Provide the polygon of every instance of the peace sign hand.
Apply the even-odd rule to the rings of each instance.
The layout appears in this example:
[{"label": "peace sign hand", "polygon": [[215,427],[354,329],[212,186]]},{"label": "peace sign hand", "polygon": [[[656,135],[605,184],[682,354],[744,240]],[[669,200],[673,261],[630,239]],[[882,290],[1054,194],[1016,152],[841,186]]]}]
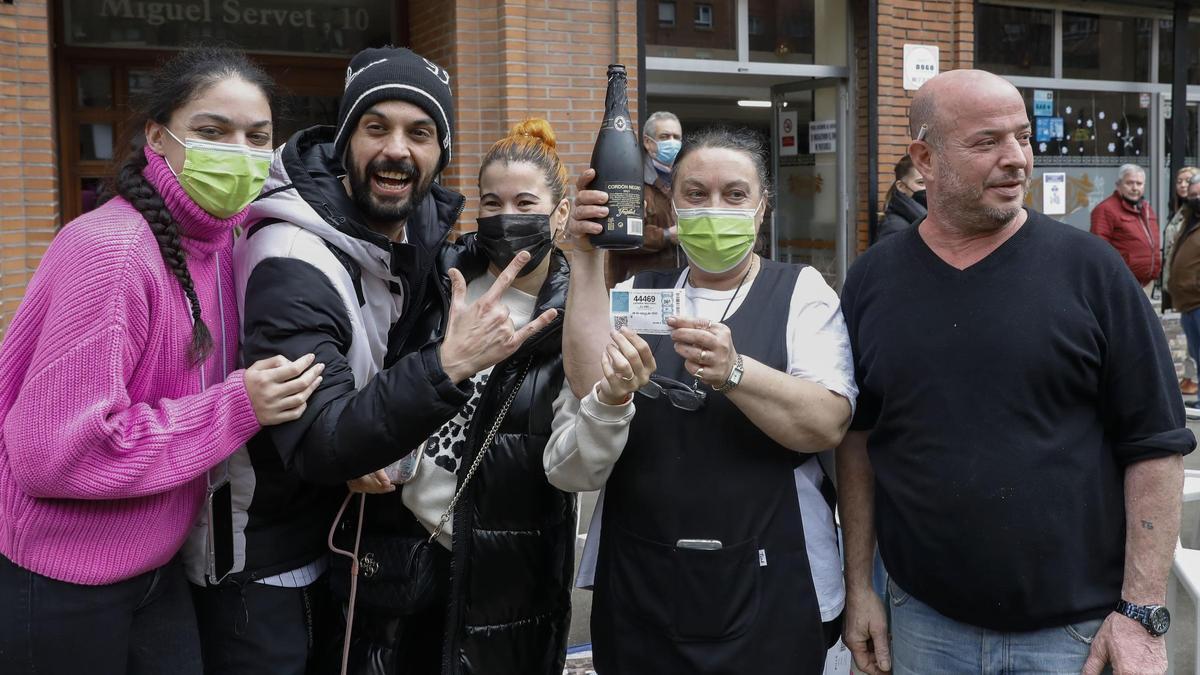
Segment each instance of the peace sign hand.
[{"label": "peace sign hand", "polygon": [[529,252],[521,251],[504,270],[484,295],[472,304],[466,304],[466,280],[456,268],[449,271],[452,295],[445,336],[439,350],[439,354],[443,369],[451,381],[456,384],[498,363],[514,353],[529,338],[549,325],[557,317],[557,310],[549,309],[517,331],[501,296],[511,285],[530,258]]}]

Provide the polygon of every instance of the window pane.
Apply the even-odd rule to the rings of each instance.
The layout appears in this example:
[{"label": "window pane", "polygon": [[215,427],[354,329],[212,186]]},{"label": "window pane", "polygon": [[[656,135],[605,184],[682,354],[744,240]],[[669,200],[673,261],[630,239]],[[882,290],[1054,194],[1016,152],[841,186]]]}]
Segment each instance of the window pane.
[{"label": "window pane", "polygon": [[85,66],[76,69],[77,83],[77,106],[85,108],[110,108],[113,102],[112,89],[112,75],[111,68],[107,66]]},{"label": "window pane", "polygon": [[1098,79],[1128,81],[1148,81],[1153,20],[1064,12],[1063,17],[1063,76],[1071,78]]},{"label": "window pane", "polygon": [[104,178],[86,177],[80,179],[81,213],[85,213],[93,209],[97,206],[100,199],[105,196],[105,192],[108,188]]},{"label": "window pane", "polygon": [[[817,48],[814,29],[815,21],[814,0],[751,0],[749,10],[750,35],[749,39],[750,57],[751,61],[775,61],[793,63],[831,63],[838,66],[844,62],[844,58],[836,58],[831,61],[816,59],[813,55]],[[844,26],[838,27],[830,25],[826,28],[829,35],[821,37],[826,40],[836,39],[839,30],[844,33]],[[838,13],[833,12],[829,18],[838,19]]]},{"label": "window pane", "polygon": [[676,19],[676,5],[673,0],[671,1],[660,1],[658,4],[658,21],[660,26],[667,28],[674,27]]},{"label": "window pane", "polygon": [[1051,76],[1053,68],[1053,12],[1048,10],[980,5],[976,25],[976,68],[1007,75]]},{"label": "window pane", "polygon": [[[699,2],[669,3],[658,0],[643,0],[642,6],[645,17],[659,17],[660,21],[648,21],[646,29],[647,56],[662,57],[737,60],[736,0],[713,0],[709,2]],[[673,22],[668,25],[663,19],[660,7],[667,4],[675,5],[676,9],[672,11]]]},{"label": "window pane", "polygon": [[[1022,89],[1030,119],[1034,121],[1034,177],[1026,203],[1040,211],[1042,207],[1041,175],[1046,172],[1062,172],[1067,174],[1067,214],[1053,217],[1083,229],[1089,229],[1089,211],[1114,191],[1117,169],[1123,163],[1136,163],[1149,166],[1149,98],[1143,99],[1142,94],[1129,93],[1051,90],[1052,101],[1048,116],[1034,117],[1034,89]],[[1054,134],[1047,134],[1047,129],[1053,129]]]},{"label": "window pane", "polygon": [[[1185,137],[1185,151],[1184,166],[1196,166],[1200,161],[1197,157],[1197,138],[1200,127],[1198,120],[1200,116],[1200,109],[1196,103],[1189,103],[1186,108],[1188,117],[1187,130]],[[1169,169],[1173,152],[1172,115],[1169,104],[1163,106],[1164,116],[1164,129],[1165,151],[1163,159],[1163,166]]]},{"label": "window pane", "polygon": [[[1173,19],[1162,19],[1159,23],[1159,82],[1165,84],[1172,84],[1174,73],[1174,32]],[[1189,22],[1188,26],[1189,46],[1188,52],[1189,56],[1187,71],[1187,84],[1200,84],[1200,23]]]},{"label": "window pane", "polygon": [[153,73],[149,70],[130,70],[128,73],[128,95],[130,103],[136,103],[142,100],[151,91]]},{"label": "window pane", "polygon": [[80,125],[79,129],[80,149],[80,160],[113,160],[113,125],[104,123],[89,123]]}]

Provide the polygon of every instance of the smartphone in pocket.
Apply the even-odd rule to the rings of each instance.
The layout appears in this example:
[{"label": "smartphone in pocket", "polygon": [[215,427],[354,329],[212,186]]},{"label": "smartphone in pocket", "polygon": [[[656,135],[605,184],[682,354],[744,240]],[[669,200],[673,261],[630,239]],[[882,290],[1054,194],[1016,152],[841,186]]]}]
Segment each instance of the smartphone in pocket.
[{"label": "smartphone in pocket", "polygon": [[234,563],[233,540],[232,484],[227,478],[216,485],[209,485],[206,508],[208,528],[207,539],[207,578],[209,583],[213,585],[220,584],[232,571]]}]

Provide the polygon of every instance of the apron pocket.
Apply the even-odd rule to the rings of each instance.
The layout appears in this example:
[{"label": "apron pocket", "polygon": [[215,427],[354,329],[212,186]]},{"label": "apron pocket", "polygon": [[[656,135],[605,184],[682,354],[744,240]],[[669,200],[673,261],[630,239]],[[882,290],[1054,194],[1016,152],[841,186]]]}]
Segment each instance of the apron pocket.
[{"label": "apron pocket", "polygon": [[[675,635],[682,640],[703,640],[708,641],[732,639],[745,633],[756,620],[759,609],[759,561],[755,539],[714,550],[700,550],[674,547],[675,566],[673,607]],[[670,584],[662,588],[673,588]]]},{"label": "apron pocket", "polygon": [[638,536],[618,526],[605,523],[603,538],[613,537],[607,546],[611,562],[608,579],[614,612],[626,620],[632,620],[663,634],[669,631],[672,619],[670,589],[674,574],[673,545],[663,544]]}]

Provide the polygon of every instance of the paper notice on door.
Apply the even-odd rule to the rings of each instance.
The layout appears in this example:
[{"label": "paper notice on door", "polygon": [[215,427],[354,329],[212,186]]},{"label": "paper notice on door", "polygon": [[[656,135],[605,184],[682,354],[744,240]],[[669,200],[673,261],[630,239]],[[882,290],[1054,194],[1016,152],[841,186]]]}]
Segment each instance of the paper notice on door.
[{"label": "paper notice on door", "polygon": [[1066,206],[1066,173],[1046,173],[1042,175],[1043,183],[1043,213],[1047,215],[1065,215],[1067,211]]}]

